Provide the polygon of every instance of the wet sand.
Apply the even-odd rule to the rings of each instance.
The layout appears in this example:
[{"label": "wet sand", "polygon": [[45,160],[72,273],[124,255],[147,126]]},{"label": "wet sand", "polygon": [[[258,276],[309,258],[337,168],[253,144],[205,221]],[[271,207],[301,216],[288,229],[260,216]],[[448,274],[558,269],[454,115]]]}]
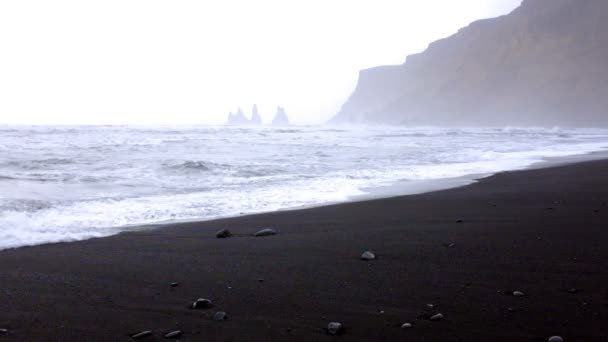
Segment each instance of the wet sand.
[{"label": "wet sand", "polygon": [[[549,336],[560,335],[567,341],[603,341],[608,335],[608,161],[602,160],[541,169],[502,173],[465,187],[423,194],[218,220],[169,225],[155,230],[125,233],[113,237],[0,251],[0,327],[9,331],[0,335],[0,340],[31,341],[128,341],[130,334],[146,330],[154,331],[145,341],[162,341],[164,333],[178,329],[183,331],[182,341],[266,341],[289,340],[316,341],[332,340],[359,341],[546,341]],[[328,336],[324,329],[330,321],[342,322],[346,330],[342,336]],[[194,311],[187,306],[200,297],[212,299],[214,308]],[[269,226],[281,232],[276,236],[254,237],[250,234]],[[214,233],[221,229],[229,229],[237,236],[218,240]],[[223,322],[209,319],[215,311],[227,311],[229,319]],[[366,249],[375,252],[378,260],[362,261],[358,258]],[[444,320],[430,321],[429,316],[442,312]],[[414,325],[410,330],[399,327],[405,321]],[[512,296],[513,291],[522,291],[526,296]]]}]

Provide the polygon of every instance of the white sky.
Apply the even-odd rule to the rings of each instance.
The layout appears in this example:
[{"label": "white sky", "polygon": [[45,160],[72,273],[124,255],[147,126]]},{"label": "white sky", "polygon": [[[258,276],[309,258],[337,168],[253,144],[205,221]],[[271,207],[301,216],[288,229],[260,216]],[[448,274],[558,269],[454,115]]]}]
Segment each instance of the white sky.
[{"label": "white sky", "polygon": [[322,123],[333,115],[354,89],[359,70],[379,65],[402,63],[407,55],[423,50],[431,41],[447,36],[474,20],[509,13],[521,0],[270,0],[162,1],[154,0],[54,1],[0,0],[0,123],[51,124],[171,124],[224,123],[228,113],[241,106],[249,116],[252,104],[257,103],[264,121],[271,120],[277,105],[284,106],[292,121],[302,124]]}]

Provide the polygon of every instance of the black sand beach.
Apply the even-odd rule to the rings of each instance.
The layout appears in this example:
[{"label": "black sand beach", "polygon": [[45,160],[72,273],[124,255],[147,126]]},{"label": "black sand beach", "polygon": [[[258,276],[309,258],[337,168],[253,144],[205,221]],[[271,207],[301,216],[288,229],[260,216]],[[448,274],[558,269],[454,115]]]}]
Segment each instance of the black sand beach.
[{"label": "black sand beach", "polygon": [[[593,161],[564,166],[498,174],[466,187],[424,194],[196,223],[177,224],[150,231],[127,233],[107,238],[0,251],[0,327],[9,331],[0,335],[0,340],[31,341],[110,341],[131,340],[127,335],[146,330],[154,331],[147,341],[164,340],[163,333],[178,329],[183,331],[182,341],[278,341],[282,340],[415,341],[546,341],[549,336],[560,335],[567,341],[607,341],[608,329],[608,161]],[[343,323],[346,330],[342,336],[328,336],[324,329],[331,320]],[[191,310],[187,306],[200,297],[212,299],[214,307],[208,310]],[[275,227],[281,234],[267,237],[248,236],[264,227]],[[366,262],[358,258],[365,249],[376,252],[377,260]],[[217,239],[214,232],[229,228],[237,237]],[[209,318],[216,311],[226,311],[230,319],[216,322]],[[445,320],[429,321],[429,316],[441,312]],[[414,325],[409,329],[400,328],[405,321]],[[523,291],[524,297],[512,296],[513,291]]]}]

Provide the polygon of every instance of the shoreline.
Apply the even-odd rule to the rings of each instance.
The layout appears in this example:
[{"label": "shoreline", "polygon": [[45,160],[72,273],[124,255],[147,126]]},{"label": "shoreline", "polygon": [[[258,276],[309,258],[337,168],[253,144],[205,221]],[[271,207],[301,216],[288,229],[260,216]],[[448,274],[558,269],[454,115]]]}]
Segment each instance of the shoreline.
[{"label": "shoreline", "polygon": [[107,229],[116,229],[116,233],[93,238],[51,242],[4,248],[0,248],[0,253],[6,250],[25,248],[54,244],[70,243],[95,239],[102,239],[126,233],[144,231],[152,229],[163,229],[164,227],[191,223],[211,222],[228,219],[267,214],[278,212],[285,212],[319,208],[344,204],[399,197],[417,195],[469,186],[481,180],[503,173],[556,167],[590,161],[608,159],[608,149],[593,151],[587,153],[556,157],[545,157],[541,160],[533,163],[522,169],[506,170],[484,174],[470,174],[457,177],[426,180],[399,180],[387,185],[360,189],[364,194],[352,196],[343,201],[328,202],[278,209],[278,210],[236,214],[232,215],[221,215],[216,217],[175,220],[171,220],[140,224],[135,224],[116,227],[107,227]]},{"label": "shoreline", "polygon": [[[330,321],[342,322],[347,330],[341,339],[354,341],[407,339],[413,341],[445,340],[542,341],[553,335],[562,335],[566,341],[598,341],[608,335],[608,273],[608,231],[604,228],[608,218],[608,160],[597,160],[547,168],[499,173],[464,187],[421,194],[337,204],[309,209],[274,212],[208,221],[164,225],[161,229],[151,229],[82,241],[41,245],[0,251],[0,328],[9,330],[0,340],[130,340],[128,334],[146,330],[154,331],[149,341],[162,341],[164,333],[177,329],[184,331],[182,341],[332,340],[323,330]],[[215,306],[209,310],[190,310],[186,307],[198,298],[210,298]],[[251,236],[256,230],[273,226],[280,234],[261,238]],[[214,233],[222,228],[232,230],[234,238],[216,239]],[[230,319],[218,323],[210,318],[215,311],[226,311]],[[376,252],[377,260],[366,262],[358,259],[364,250]],[[446,318],[438,323],[427,318],[441,312]],[[508,294],[521,290],[526,296],[519,298]],[[413,329],[400,329],[405,322],[413,323]]]},{"label": "shoreline", "polygon": [[[506,172],[513,172],[556,167],[584,162],[600,160],[608,160],[608,149],[575,155],[556,157],[547,157],[522,169],[508,170],[485,174],[471,174],[457,177],[427,180],[410,181],[406,180],[397,181],[392,184],[379,187],[360,189],[364,191],[369,190],[369,193],[353,196],[344,201],[321,203],[261,212],[238,214],[205,219],[201,218],[178,220],[174,220],[126,226],[132,228],[116,233],[118,234],[141,231],[149,229],[161,229],[166,226],[201,222],[210,222],[228,219],[267,214],[278,212],[286,212],[318,208],[358,202],[424,194],[434,192],[465,187],[487,178]],[[78,242],[83,240],[57,242],[62,243]],[[409,190],[404,190],[406,186]],[[23,247],[32,247],[36,245]]]}]

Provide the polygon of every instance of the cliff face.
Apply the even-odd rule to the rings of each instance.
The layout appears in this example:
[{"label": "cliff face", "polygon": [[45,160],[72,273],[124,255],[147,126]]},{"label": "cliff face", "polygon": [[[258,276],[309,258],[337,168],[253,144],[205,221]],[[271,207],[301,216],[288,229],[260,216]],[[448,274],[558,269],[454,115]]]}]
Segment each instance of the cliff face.
[{"label": "cliff face", "polygon": [[474,22],[450,37],[432,43],[424,53],[409,56],[403,65],[380,67],[361,71],[356,89],[331,122],[342,123],[417,124],[452,125],[527,125],[608,126],[608,0],[524,0],[521,6],[506,16]]}]

